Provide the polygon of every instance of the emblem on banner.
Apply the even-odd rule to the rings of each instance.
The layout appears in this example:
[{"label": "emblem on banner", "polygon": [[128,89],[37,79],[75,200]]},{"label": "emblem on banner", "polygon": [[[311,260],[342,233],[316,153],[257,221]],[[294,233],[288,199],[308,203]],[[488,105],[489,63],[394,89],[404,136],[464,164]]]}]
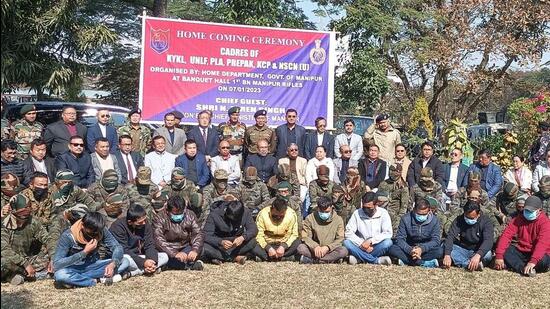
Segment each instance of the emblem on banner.
[{"label": "emblem on banner", "polygon": [[310,61],[314,64],[319,65],[321,65],[325,62],[326,58],[326,51],[321,46],[321,41],[322,40],[318,39],[314,41],[316,46],[311,50],[309,55],[310,57]]},{"label": "emblem on banner", "polygon": [[151,48],[157,52],[158,54],[162,54],[163,52],[167,51],[169,47],[170,37],[170,29],[166,30],[159,29],[157,30],[151,28],[151,33],[150,44]]}]

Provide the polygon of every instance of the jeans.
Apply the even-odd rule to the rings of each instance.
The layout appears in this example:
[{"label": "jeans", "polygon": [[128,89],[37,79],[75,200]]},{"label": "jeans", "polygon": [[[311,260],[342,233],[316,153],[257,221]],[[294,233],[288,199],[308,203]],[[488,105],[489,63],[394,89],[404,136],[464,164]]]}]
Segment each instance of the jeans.
[{"label": "jeans", "polygon": [[[69,266],[55,271],[54,275],[55,281],[56,281],[73,286],[85,287],[96,286],[96,279],[104,277],[105,269],[112,261],[111,259],[106,259],[104,260],[98,260],[94,262]],[[120,273],[126,270],[129,265],[129,261],[125,258],[123,258],[119,267],[115,269],[115,273]]]},{"label": "jeans", "polygon": [[[168,269],[182,270],[186,270],[191,268],[195,262],[182,262],[176,258],[175,257],[173,258],[169,258],[167,265],[166,263]],[[192,247],[188,245],[183,248],[180,252],[185,252],[183,253],[189,254],[190,251],[192,251]],[[199,252],[196,260],[195,261],[199,259],[201,254]]]},{"label": "jeans", "polygon": [[343,258],[348,255],[348,251],[344,246],[340,246],[331,251],[329,251],[326,255],[319,259],[315,257],[313,248],[312,250],[306,245],[302,243],[297,248],[298,254],[305,256],[314,260],[319,261],[325,263],[331,263]]},{"label": "jeans", "polygon": [[[529,261],[531,257],[532,253],[521,252],[514,246],[511,244],[505,252],[504,257],[504,261],[507,267],[513,270],[518,273],[523,273],[524,269],[526,265]],[[542,272],[546,272],[550,266],[550,254],[545,254],[539,261],[535,266],[535,270],[540,273]]]},{"label": "jeans", "polygon": [[[136,276],[143,275],[144,271],[143,269],[140,269],[130,255],[124,254],[124,258],[128,259],[129,265],[127,270],[130,271],[130,272],[132,276]],[[160,267],[168,263],[168,256],[167,254],[163,252],[158,252],[157,268]],[[140,257],[145,258],[145,255],[139,255]]]},{"label": "jeans", "polygon": [[238,256],[245,256],[255,248],[257,244],[255,237],[247,242],[243,242],[240,247],[234,248],[227,250],[222,249],[218,247],[215,247],[207,243],[204,243],[203,256],[204,254],[205,259],[210,260],[216,259],[220,261],[224,261],[229,262],[234,260]]},{"label": "jeans", "polygon": [[[471,258],[477,253],[475,251],[466,249],[459,246],[453,243],[453,248],[450,255],[453,262],[457,267],[467,268]],[[481,261],[485,267],[491,262],[492,258],[492,252],[488,251],[485,256],[481,257]]]},{"label": "jeans", "polygon": [[359,246],[349,240],[344,240],[343,245],[348,249],[349,253],[355,257],[360,262],[364,263],[377,264],[378,258],[382,256],[387,255],[389,249],[393,243],[391,239],[384,239],[383,241],[377,244],[373,245],[374,249],[369,253],[365,251]]},{"label": "jeans", "polygon": [[301,214],[303,219],[304,219],[308,216],[310,212],[311,202],[309,192],[307,192],[304,198],[303,204],[302,207],[302,212]]},{"label": "jeans", "polygon": [[415,265],[418,266],[422,264],[425,261],[436,259],[442,258],[444,252],[442,246],[437,246],[426,252],[422,252],[421,259],[413,260],[410,254],[410,252],[406,252],[397,245],[392,245],[389,250],[389,254],[394,257],[399,259],[405,264],[413,266]]}]

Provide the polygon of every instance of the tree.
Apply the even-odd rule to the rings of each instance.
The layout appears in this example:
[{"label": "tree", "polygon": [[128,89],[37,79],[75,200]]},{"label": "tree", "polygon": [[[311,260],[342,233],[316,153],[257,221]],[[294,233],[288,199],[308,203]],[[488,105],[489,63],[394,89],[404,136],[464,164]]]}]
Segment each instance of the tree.
[{"label": "tree", "polygon": [[62,93],[65,89],[78,84],[81,74],[93,68],[93,60],[97,55],[102,53],[105,46],[112,43],[117,39],[117,35],[92,17],[86,14],[82,14],[82,9],[88,0],[64,0],[56,1],[34,0],[16,0],[14,1],[2,1],[0,18],[2,27],[1,34],[2,43],[1,58],[1,80],[2,92],[24,85],[29,86],[37,92],[38,98],[42,99],[44,91],[48,90],[56,93]]},{"label": "tree", "polygon": [[[451,105],[455,107],[447,118],[466,117],[485,101],[509,69],[512,64],[517,63],[540,62],[542,53],[549,43],[549,29],[548,4],[542,1],[511,0],[507,1],[491,0],[425,1],[421,0],[361,0],[353,1],[331,0],[318,0],[320,5],[328,4],[340,7],[345,13],[344,17],[332,24],[334,29],[349,37],[351,51],[352,55],[366,48],[372,48],[377,51],[392,73],[396,74],[402,81],[400,89],[403,93],[403,97],[411,106],[418,96],[428,98],[430,115],[433,120],[439,118],[442,105]],[[456,88],[456,95],[443,102],[442,95],[453,81]]]},{"label": "tree", "polygon": [[381,97],[385,95],[389,86],[386,76],[386,69],[384,64],[379,61],[376,54],[371,50],[365,49],[354,54],[350,62],[345,65],[346,71],[341,77],[336,79],[335,90],[335,103],[336,111],[342,113],[372,114],[374,109],[378,107]]},{"label": "tree", "polygon": [[434,125],[430,118],[428,111],[428,104],[425,98],[419,97],[416,101],[414,109],[410,118],[409,128],[409,132],[413,132],[419,126],[419,121],[423,120],[425,123],[425,127],[428,132],[428,135],[430,139],[433,137]]}]

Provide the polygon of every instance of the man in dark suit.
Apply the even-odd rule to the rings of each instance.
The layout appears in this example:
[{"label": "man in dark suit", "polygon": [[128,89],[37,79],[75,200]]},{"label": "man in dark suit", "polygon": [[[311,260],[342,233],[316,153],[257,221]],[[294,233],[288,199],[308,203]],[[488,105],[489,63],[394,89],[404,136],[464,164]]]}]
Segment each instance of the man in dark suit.
[{"label": "man in dark suit", "polygon": [[257,142],[258,153],[251,155],[247,156],[243,169],[246,170],[246,168],[251,166],[257,168],[257,174],[258,178],[265,183],[273,176],[277,173],[278,166],[277,161],[272,155],[269,155],[269,144],[267,140],[262,139]]},{"label": "man in dark suit", "polygon": [[185,143],[185,154],[178,156],[175,160],[175,167],[179,167],[183,169],[184,176],[189,180],[190,180],[201,189],[210,183],[210,170],[207,164],[206,159],[204,155],[198,151],[197,143],[192,139],[187,139]]},{"label": "man in dark suit", "polygon": [[286,156],[288,147],[293,143],[297,144],[299,148],[299,155],[303,156],[305,152],[306,129],[301,126],[296,124],[297,120],[297,111],[294,109],[288,109],[286,112],[286,117],[287,123],[282,125],[278,126],[275,131],[277,138],[277,144],[275,156],[278,159],[282,158]]},{"label": "man in dark suit", "polygon": [[87,138],[87,147],[89,152],[91,153],[95,151],[95,143],[97,139],[102,137],[108,139],[110,147],[109,152],[114,153],[118,148],[118,135],[117,131],[109,122],[111,116],[109,110],[105,108],[100,108],[97,113],[97,123],[91,127],[88,131]]},{"label": "man in dark suit", "polygon": [[130,183],[134,183],[135,179],[137,175],[138,168],[144,165],[144,160],[140,153],[132,150],[133,146],[132,136],[128,135],[121,135],[119,138],[119,150],[114,153],[117,159],[119,168],[121,173],[121,183],[124,184]]},{"label": "man in dark suit", "polygon": [[326,131],[326,120],[322,117],[318,117],[315,121],[316,131],[311,133],[307,134],[305,142],[305,147],[303,156],[308,160],[309,160],[315,157],[315,153],[317,146],[324,146],[327,151],[326,156],[329,158],[335,158],[334,147],[334,136]]},{"label": "man in dark suit", "polygon": [[433,177],[435,181],[443,185],[444,171],[442,162],[438,158],[434,156],[434,146],[430,141],[426,141],[421,145],[422,153],[421,155],[413,160],[409,166],[409,170],[407,174],[407,182],[410,188],[411,188],[420,180],[422,168],[429,167],[433,170]]},{"label": "man in dark suit", "polygon": [[188,133],[188,138],[192,139],[196,142],[197,146],[199,152],[206,156],[207,161],[219,154],[218,148],[219,140],[220,140],[218,130],[210,127],[211,117],[210,112],[206,111],[203,111],[198,114],[198,125],[193,127]]},{"label": "man in dark suit", "polygon": [[51,157],[55,158],[59,154],[67,151],[70,138],[76,135],[86,138],[87,132],[87,127],[77,121],[77,114],[76,109],[72,106],[64,106],[62,112],[62,119],[47,126],[44,133],[44,139],[47,145],[48,151]]},{"label": "man in dark suit", "polygon": [[387,165],[386,161],[379,159],[379,153],[380,149],[377,145],[373,144],[369,146],[367,157],[359,160],[358,164],[358,168],[361,178],[365,183],[371,190],[377,188],[384,181],[386,177]]},{"label": "man in dark suit", "polygon": [[57,156],[55,160],[55,163],[57,170],[66,169],[72,171],[74,175],[73,179],[73,183],[80,188],[88,188],[91,184],[95,182],[95,175],[90,154],[85,151],[84,139],[78,135],[71,137],[67,151]]},{"label": "man in dark suit", "polygon": [[41,172],[48,175],[49,184],[55,182],[55,177],[57,170],[55,166],[55,162],[53,158],[46,156],[47,148],[45,141],[41,139],[36,139],[31,142],[30,149],[30,156],[22,161],[24,176],[23,185],[28,186],[31,181],[31,178],[34,172]]}]

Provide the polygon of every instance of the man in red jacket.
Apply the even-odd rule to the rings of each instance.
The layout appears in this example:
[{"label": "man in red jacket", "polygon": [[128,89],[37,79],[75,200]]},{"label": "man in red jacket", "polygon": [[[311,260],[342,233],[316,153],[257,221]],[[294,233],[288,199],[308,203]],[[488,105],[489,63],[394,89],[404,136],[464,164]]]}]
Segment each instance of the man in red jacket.
[{"label": "man in red jacket", "polygon": [[[498,242],[496,252],[495,269],[499,270],[504,269],[505,265],[509,268],[521,274],[532,277],[538,272],[547,272],[550,266],[550,220],[542,210],[542,202],[537,196],[531,196],[526,199],[524,209],[522,213],[513,219],[503,232]],[[510,246],[511,240],[517,235],[518,242],[516,246]]]}]

